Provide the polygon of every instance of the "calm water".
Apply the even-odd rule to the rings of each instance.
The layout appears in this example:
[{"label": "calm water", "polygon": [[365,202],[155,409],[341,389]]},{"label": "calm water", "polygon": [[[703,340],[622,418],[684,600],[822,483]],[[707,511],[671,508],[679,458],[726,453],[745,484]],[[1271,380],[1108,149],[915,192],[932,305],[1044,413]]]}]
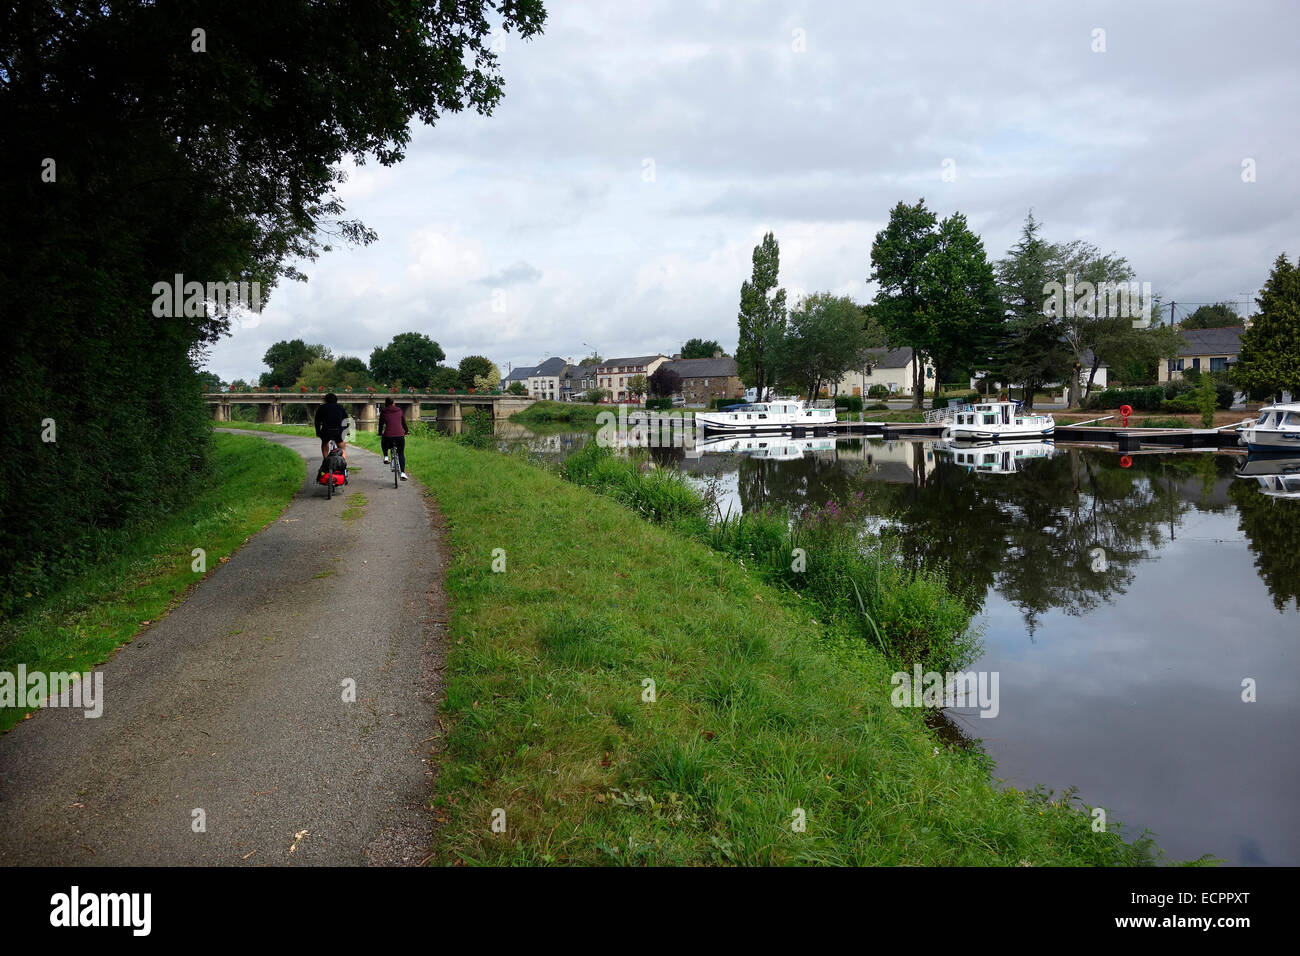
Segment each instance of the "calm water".
[{"label": "calm water", "polygon": [[[986,652],[971,668],[1000,674],[1000,712],[994,719],[950,709],[946,716],[996,761],[995,776],[1019,787],[1077,788],[1081,801],[1105,809],[1132,836],[1146,827],[1173,860],[1212,854],[1233,864],[1300,865],[1300,751],[1294,739],[1300,719],[1300,502],[1267,495],[1254,477],[1236,477],[1240,456],[1201,454],[1135,455],[1126,469],[1117,453],[1037,445],[979,450],[964,462],[936,443],[821,439],[798,445],[777,438],[747,452],[655,450],[655,457],[719,488],[723,506],[748,510],[769,504],[816,505],[862,491],[878,528],[914,563],[941,567],[979,603]],[[524,439],[539,452],[561,456],[590,439],[584,433]],[[1252,464],[1251,471],[1300,471],[1300,460],[1278,465]],[[1255,680],[1257,701],[1244,703],[1242,681]]]}]

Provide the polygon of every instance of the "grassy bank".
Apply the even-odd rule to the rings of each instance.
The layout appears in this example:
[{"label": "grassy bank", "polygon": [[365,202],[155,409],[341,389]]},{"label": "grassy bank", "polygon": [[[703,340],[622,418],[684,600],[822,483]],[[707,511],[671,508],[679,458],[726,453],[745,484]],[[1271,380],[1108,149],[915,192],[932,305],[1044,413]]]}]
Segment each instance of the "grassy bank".
[{"label": "grassy bank", "polygon": [[613,410],[617,415],[617,406],[601,405],[573,402],[539,401],[525,409],[510,416],[510,420],[523,425],[544,425],[567,424],[579,429],[595,428],[597,423],[596,417],[599,412]]},{"label": "grassy bank", "polygon": [[651,522],[663,525],[736,559],[768,583],[787,588],[805,601],[825,632],[847,637],[853,647],[872,646],[896,668],[909,672],[918,662],[926,672],[962,669],[979,655],[979,638],[972,628],[972,603],[951,592],[941,575],[929,572],[913,574],[875,541],[861,538],[862,495],[842,503],[833,502],[791,515],[785,508],[719,516],[712,501],[677,470],[655,468],[646,455],[620,456],[592,441],[571,455],[560,465],[560,473],[570,481],[613,498]]},{"label": "grassy bank", "polygon": [[[12,671],[21,662],[31,671],[81,672],[105,661],[115,649],[131,640],[146,622],[155,621],[181,600],[189,588],[205,576],[193,570],[195,548],[203,548],[208,573],[260,528],[277,517],[302,484],[301,458],[288,449],[252,438],[216,433],[205,473],[210,477],[184,507],[151,522],[134,524],[112,534],[102,551],[114,555],[50,593],[33,594],[20,613],[0,624],[0,671]],[[6,730],[25,715],[23,709],[0,709],[0,730]]]},{"label": "grassy bank", "polygon": [[[793,593],[766,584],[734,559],[525,461],[438,438],[408,441],[408,470],[437,493],[453,551],[447,584],[452,606],[443,756],[434,804],[440,823],[433,862],[484,864],[1127,864],[1146,860],[1147,846],[1127,846],[1115,833],[1093,834],[1087,815],[1038,795],[996,788],[980,755],[947,749],[924,727],[918,712],[889,705],[891,665],[858,638],[830,634]],[[360,445],[377,448],[376,436],[361,435]]]}]

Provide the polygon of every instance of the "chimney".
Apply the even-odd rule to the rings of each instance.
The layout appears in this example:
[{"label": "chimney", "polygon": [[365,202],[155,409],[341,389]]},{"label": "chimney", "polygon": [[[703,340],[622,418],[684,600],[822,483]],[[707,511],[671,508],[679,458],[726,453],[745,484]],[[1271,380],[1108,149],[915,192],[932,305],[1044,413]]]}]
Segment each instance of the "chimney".
[{"label": "chimney", "polygon": [[722,358],[722,352],[719,350],[715,350],[712,357],[716,360]]},{"label": "chimney", "polygon": [[681,353],[677,353],[672,356],[672,361],[681,361],[682,357]]}]

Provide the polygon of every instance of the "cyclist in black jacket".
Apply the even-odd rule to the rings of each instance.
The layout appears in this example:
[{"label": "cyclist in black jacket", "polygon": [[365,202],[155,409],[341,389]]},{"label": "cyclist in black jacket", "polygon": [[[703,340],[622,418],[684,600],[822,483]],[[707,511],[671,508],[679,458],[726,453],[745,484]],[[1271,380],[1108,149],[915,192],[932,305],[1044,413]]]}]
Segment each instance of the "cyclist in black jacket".
[{"label": "cyclist in black jacket", "polygon": [[329,442],[333,441],[338,445],[340,453],[346,458],[346,444],[344,440],[344,423],[349,417],[347,410],[338,403],[337,395],[333,392],[325,394],[325,404],[317,408],[315,415],[315,430],[322,443],[321,449],[323,459],[329,455]]}]

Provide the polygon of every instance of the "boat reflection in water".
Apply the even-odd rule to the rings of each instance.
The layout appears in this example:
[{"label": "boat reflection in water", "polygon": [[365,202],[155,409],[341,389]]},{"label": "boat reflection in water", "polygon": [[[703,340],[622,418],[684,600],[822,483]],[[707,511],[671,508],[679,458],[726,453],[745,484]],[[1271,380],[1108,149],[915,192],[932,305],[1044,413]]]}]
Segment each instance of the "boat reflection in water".
[{"label": "boat reflection in water", "polygon": [[1251,455],[1240,462],[1236,469],[1236,478],[1253,479],[1258,483],[1260,493],[1272,498],[1300,499],[1300,456],[1283,458]]},{"label": "boat reflection in water", "polygon": [[795,438],[783,435],[750,435],[746,436],[728,436],[699,442],[685,453],[688,458],[708,454],[741,454],[753,458],[786,461],[799,459],[808,454],[819,452],[836,452],[836,439],[829,437]]},{"label": "boat reflection in water", "polygon": [[936,442],[933,447],[941,459],[965,468],[976,473],[1005,475],[1019,473],[1028,461],[1052,457],[1057,452],[1053,442],[1046,440],[1029,441],[970,443],[947,441]]}]

